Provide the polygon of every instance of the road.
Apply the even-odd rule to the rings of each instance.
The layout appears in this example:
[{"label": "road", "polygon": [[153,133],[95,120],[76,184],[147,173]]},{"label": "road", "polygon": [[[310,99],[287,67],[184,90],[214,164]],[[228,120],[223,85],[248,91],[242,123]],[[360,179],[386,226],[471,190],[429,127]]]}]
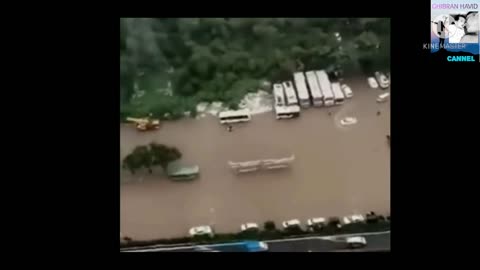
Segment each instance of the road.
[{"label": "road", "polygon": [[[341,236],[334,238],[326,238],[322,237],[291,241],[279,240],[267,241],[270,252],[321,252],[344,251],[351,251],[345,249],[346,245],[343,240],[345,236]],[[363,235],[367,241],[367,246],[362,249],[357,249],[354,251],[375,251],[384,250],[386,251],[390,250],[390,232],[387,233],[370,235]]]},{"label": "road", "polygon": [[[334,236],[314,237],[275,240],[267,241],[269,248],[269,252],[345,252],[390,251],[390,231],[386,232],[370,233],[361,234],[343,235]],[[191,252],[208,251],[203,246],[185,247],[180,247],[175,247],[151,248],[146,247],[146,248],[124,251],[129,252]],[[348,236],[362,236],[366,238],[367,242],[367,247],[360,249],[347,249],[343,239]]]}]

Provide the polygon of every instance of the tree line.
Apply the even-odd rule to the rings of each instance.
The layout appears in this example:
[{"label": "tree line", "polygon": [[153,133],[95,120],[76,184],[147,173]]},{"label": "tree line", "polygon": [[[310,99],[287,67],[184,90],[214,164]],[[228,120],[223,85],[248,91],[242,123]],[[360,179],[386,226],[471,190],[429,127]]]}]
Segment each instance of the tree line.
[{"label": "tree line", "polygon": [[[295,71],[321,68],[330,71],[338,69],[348,72],[369,71],[388,67],[390,55],[390,19],[352,18],[173,18],[126,18],[120,20],[120,84],[122,117],[126,115],[140,116],[150,112],[156,117],[165,118],[166,113],[170,119],[182,117],[185,110],[195,114],[195,105],[201,101],[221,101],[234,108],[247,92],[257,90],[262,80],[276,81],[290,78]],[[172,93],[165,93],[160,89],[172,89]],[[143,90],[139,96],[139,90]]]}]

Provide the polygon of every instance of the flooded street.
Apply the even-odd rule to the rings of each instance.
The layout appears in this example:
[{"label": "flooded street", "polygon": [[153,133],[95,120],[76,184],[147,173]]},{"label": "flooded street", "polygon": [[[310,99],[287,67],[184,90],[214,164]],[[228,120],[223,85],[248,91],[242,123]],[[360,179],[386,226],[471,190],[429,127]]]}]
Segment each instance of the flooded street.
[{"label": "flooded street", "polygon": [[[121,125],[121,152],[122,158],[136,146],[155,142],[177,147],[183,155],[183,163],[200,165],[201,177],[191,182],[173,182],[165,178],[160,169],[151,176],[142,171],[133,176],[127,171],[122,171],[121,198],[121,233],[136,239],[168,238],[187,235],[189,227],[201,225],[213,225],[216,232],[236,232],[243,222],[256,222],[263,227],[263,221],[274,220],[278,228],[283,220],[298,218],[304,224],[309,217],[341,216],[358,212],[365,213],[372,210],[384,214],[390,213],[390,149],[386,137],[390,132],[390,102],[376,103],[377,96],[385,91],[368,88],[366,78],[344,80],[352,88],[354,96],[341,106],[303,109],[300,118],[288,120],[275,120],[273,111],[253,116],[251,122],[234,126],[233,132],[227,132],[217,119],[211,116],[196,120],[190,119],[164,123],[159,131],[139,134],[132,125]],[[276,171],[262,171],[237,176],[227,165],[227,161],[242,161],[269,158],[284,158],[293,154],[297,157],[290,168]],[[348,115],[358,118],[358,124],[346,127],[340,126],[339,121]]]}]

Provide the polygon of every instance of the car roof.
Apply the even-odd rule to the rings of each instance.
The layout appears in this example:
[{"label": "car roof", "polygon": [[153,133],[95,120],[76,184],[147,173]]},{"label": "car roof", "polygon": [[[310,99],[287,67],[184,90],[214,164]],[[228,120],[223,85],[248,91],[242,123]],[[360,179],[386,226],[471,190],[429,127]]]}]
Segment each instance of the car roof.
[{"label": "car roof", "polygon": [[297,219],[294,219],[286,221],[288,223],[299,223],[301,222]]},{"label": "car roof", "polygon": [[365,240],[365,238],[360,236],[356,236],[358,237],[349,237],[347,238],[347,242],[364,242]]},{"label": "car roof", "polygon": [[310,219],[314,222],[324,222],[326,219],[322,217],[318,217],[316,218],[315,218]]}]

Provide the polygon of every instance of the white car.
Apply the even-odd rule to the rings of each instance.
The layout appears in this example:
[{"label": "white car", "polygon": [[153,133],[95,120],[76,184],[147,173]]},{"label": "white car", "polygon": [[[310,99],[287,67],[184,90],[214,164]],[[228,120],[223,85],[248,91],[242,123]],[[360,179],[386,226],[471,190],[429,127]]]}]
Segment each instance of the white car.
[{"label": "white car", "polygon": [[356,248],[365,247],[367,243],[365,238],[363,237],[348,237],[346,240],[348,247],[352,248]]},{"label": "white car", "polygon": [[204,226],[199,226],[191,228],[189,231],[190,236],[194,236],[209,235],[209,236],[213,237],[214,235],[213,231],[211,227],[207,225],[202,225]]},{"label": "white car", "polygon": [[390,93],[386,93],[379,95],[377,98],[377,102],[382,103],[380,102],[385,102],[389,99]]},{"label": "white car", "polygon": [[380,87],[384,89],[389,87],[390,86],[390,82],[386,75],[380,72],[375,72],[375,77]]},{"label": "white car", "polygon": [[293,219],[291,220],[290,220],[282,222],[283,227],[286,228],[297,227],[297,226],[299,227],[301,223],[300,222],[298,219]]},{"label": "white car", "polygon": [[318,225],[323,226],[326,224],[326,219],[322,217],[317,217],[319,218],[311,218],[307,220],[307,225],[310,227]]},{"label": "white car", "polygon": [[241,225],[241,229],[242,233],[244,231],[254,230],[258,230],[259,228],[257,224],[255,223],[246,223]]},{"label": "white car", "polygon": [[345,126],[350,125],[356,124],[359,121],[354,117],[346,117],[340,121],[341,125]]},{"label": "white car", "polygon": [[351,98],[353,97],[353,93],[351,89],[348,85],[344,84],[342,84],[341,87],[342,90],[345,95],[346,98]]},{"label": "white car", "polygon": [[343,217],[343,224],[350,224],[351,222],[350,218],[346,216],[347,217]]},{"label": "white car", "polygon": [[363,215],[359,214],[355,215],[352,215],[351,218],[352,222],[363,222],[365,221],[365,217]]},{"label": "white car", "polygon": [[368,79],[368,83],[371,88],[377,88],[379,87],[377,82],[375,78],[373,77],[369,77]]}]

